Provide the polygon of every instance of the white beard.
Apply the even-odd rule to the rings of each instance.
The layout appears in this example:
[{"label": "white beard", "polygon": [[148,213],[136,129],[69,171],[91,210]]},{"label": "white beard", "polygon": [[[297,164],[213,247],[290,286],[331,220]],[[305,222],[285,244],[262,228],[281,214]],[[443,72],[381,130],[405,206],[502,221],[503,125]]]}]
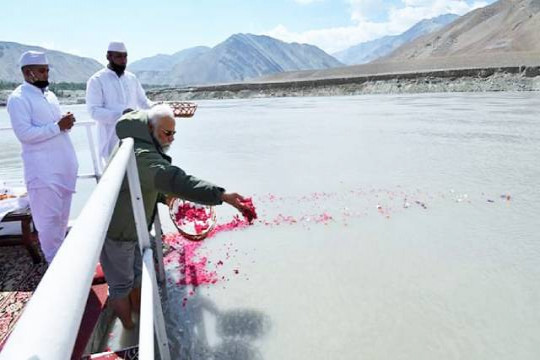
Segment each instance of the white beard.
[{"label": "white beard", "polygon": [[163,152],[166,153],[169,151],[170,147],[171,144],[165,144],[161,143],[158,136],[157,135],[157,129],[154,129],[152,133],[152,135],[156,141],[160,144],[161,147]]}]

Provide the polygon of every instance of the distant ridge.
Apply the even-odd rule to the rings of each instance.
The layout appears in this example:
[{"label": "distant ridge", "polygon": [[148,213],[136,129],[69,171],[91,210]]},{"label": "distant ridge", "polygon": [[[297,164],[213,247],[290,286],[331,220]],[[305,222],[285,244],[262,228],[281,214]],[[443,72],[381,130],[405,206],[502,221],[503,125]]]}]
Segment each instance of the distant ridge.
[{"label": "distant ridge", "polygon": [[367,63],[387,55],[401,46],[414,40],[423,35],[428,34],[440,29],[456,20],[460,16],[453,14],[446,14],[430,19],[425,19],[419,22],[402,34],[393,36],[387,36],[367,42],[361,43],[342,51],[332,54],[335,57],[340,61],[349,65],[362,64]]},{"label": "distant ridge", "polygon": [[182,85],[197,85],[236,82],[254,78],[264,75],[296,70],[321,69],[343,66],[340,62],[320,49],[312,45],[293,43],[287,43],[267,36],[248,34],[235,34],[213,48],[186,57],[169,69],[168,65],[161,68],[155,67],[150,70],[135,70],[142,65],[135,62],[131,67],[143,83],[152,84],[177,86]]},{"label": "distant ridge", "polygon": [[53,82],[63,82],[82,83],[86,82],[91,75],[103,67],[99,62],[93,59],[78,56],[58,51],[45,49],[41,47],[21,44],[13,42],[0,42],[0,81],[18,83],[23,80],[19,64],[20,57],[24,52],[29,50],[42,51],[46,52],[49,61],[51,65],[50,74],[50,80]]},{"label": "distant ridge", "polygon": [[530,53],[540,53],[540,0],[499,0],[491,5],[471,12],[463,16],[447,27],[429,35],[420,38],[401,47],[388,56],[379,60],[379,62],[394,62],[406,60],[426,60],[436,58],[449,58],[462,56],[477,57],[480,64],[483,58],[497,54]]},{"label": "distant ridge", "polygon": [[198,57],[212,49],[210,47],[202,46],[195,47],[182,50],[171,55],[161,54],[141,59],[129,64],[128,65],[128,69],[133,72],[152,71],[160,72],[161,71],[169,71],[176,65],[183,61]]},{"label": "distant ridge", "polygon": [[421,37],[400,47],[390,54],[367,64],[324,70],[313,70],[276,74],[254,80],[260,82],[275,82],[299,80],[334,78],[399,73],[404,73],[458,69],[478,69],[504,67],[536,67],[540,65],[540,0],[500,0],[484,8],[477,9],[460,17],[450,24],[435,32]]}]

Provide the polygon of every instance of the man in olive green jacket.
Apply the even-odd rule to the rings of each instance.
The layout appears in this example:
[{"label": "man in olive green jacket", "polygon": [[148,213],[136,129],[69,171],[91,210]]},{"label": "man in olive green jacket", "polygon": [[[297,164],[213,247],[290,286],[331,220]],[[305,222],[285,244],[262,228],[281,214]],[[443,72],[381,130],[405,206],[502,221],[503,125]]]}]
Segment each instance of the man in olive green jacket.
[{"label": "man in olive green jacket", "polygon": [[[122,116],[116,126],[117,135],[121,140],[130,137],[134,139],[134,147],[147,223],[152,224],[158,199],[177,197],[205,205],[219,205],[225,202],[236,208],[243,213],[250,212],[249,208],[243,204],[244,198],[237,193],[228,193],[222,188],[187,174],[178,167],[171,165],[171,158],[165,154],[174,139],[175,131],[175,122],[172,110],[166,105],[158,105],[147,111],[134,111]],[[131,316],[131,310],[138,311],[140,304],[140,292],[142,263],[128,184],[126,179],[124,179],[107,234],[100,260],[109,288],[109,303],[127,329],[134,326]]]}]

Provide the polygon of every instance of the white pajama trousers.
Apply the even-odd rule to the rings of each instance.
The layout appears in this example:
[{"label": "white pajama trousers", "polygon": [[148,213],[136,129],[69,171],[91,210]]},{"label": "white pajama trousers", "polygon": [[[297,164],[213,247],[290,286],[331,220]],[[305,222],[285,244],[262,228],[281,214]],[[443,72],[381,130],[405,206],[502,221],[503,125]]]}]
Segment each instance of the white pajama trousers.
[{"label": "white pajama trousers", "polygon": [[62,244],[66,233],[68,222],[72,197],[72,193],[64,190],[59,191],[49,187],[45,187],[34,189],[28,189],[29,201],[32,214],[33,220],[38,232],[40,245],[47,262],[51,263],[58,250]]}]

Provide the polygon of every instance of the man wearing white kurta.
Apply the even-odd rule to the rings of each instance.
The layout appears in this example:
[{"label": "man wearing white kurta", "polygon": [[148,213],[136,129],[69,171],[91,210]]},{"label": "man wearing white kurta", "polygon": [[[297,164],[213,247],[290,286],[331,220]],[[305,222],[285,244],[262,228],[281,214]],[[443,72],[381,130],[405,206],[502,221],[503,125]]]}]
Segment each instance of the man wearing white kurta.
[{"label": "man wearing white kurta", "polygon": [[24,167],[24,173],[33,219],[39,234],[40,245],[48,263],[52,261],[65,238],[72,196],[75,190],[78,167],[76,155],[68,131],[76,120],[71,113],[62,115],[56,96],[47,89],[49,68],[45,53],[29,51],[21,56],[20,63],[25,82],[13,91],[8,100],[7,108],[13,129],[22,146],[22,155]]},{"label": "man wearing white kurta", "polygon": [[134,110],[151,108],[152,103],[146,96],[142,87],[135,75],[125,70],[127,63],[127,51],[125,45],[120,42],[111,42],[108,47],[107,58],[109,62],[106,68],[99,71],[88,80],[86,92],[86,104],[91,117],[97,122],[99,151],[102,164],[106,164],[118,140],[115,130],[115,126],[119,118],[126,112]]}]

